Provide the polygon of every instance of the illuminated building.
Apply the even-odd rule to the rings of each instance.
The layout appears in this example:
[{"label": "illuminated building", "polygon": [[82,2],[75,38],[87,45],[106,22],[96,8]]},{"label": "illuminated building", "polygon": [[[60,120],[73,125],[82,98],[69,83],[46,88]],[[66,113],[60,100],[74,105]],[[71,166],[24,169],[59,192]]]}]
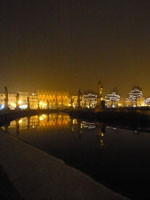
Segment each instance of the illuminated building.
[{"label": "illuminated building", "polygon": [[105,100],[108,108],[109,107],[114,107],[118,106],[118,102],[120,101],[120,96],[115,93],[117,92],[113,92],[109,94],[108,93],[105,97]]},{"label": "illuminated building", "polygon": [[38,91],[37,93],[37,97],[40,103],[40,107],[43,108],[47,108],[48,102],[50,108],[54,108],[59,107],[57,108],[64,107],[68,107],[68,105],[70,102],[69,94],[68,92],[58,91]]},{"label": "illuminated building", "polygon": [[142,90],[142,89],[137,86],[133,87],[131,91],[129,93],[127,99],[128,102],[130,102],[131,106],[136,107],[137,106],[141,106],[142,104],[142,99],[141,99],[143,95]]},{"label": "illuminated building", "polygon": [[95,108],[97,104],[97,95],[93,94],[86,94],[88,95],[84,95],[83,94],[81,103],[82,107],[87,108]]}]

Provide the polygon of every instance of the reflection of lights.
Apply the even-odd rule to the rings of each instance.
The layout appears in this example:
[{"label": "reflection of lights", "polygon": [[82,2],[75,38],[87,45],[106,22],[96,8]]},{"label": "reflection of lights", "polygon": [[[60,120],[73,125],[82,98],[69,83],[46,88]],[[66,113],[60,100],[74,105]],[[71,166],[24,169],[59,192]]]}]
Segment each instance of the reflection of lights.
[{"label": "reflection of lights", "polygon": [[81,128],[93,129],[96,128],[96,125],[93,123],[88,122],[84,121],[82,121],[81,124]]},{"label": "reflection of lights", "polygon": [[103,131],[101,134],[102,138],[104,135]]},{"label": "reflection of lights", "polygon": [[31,119],[23,118],[19,119],[21,120],[14,121],[10,123],[10,127],[13,127],[13,129],[16,125],[16,123],[19,124],[19,128],[24,129],[22,128],[26,129],[28,128],[32,129],[40,127],[48,128],[49,127],[61,127],[65,126],[64,127],[68,126],[70,121],[70,117],[65,115],[50,114],[48,119],[48,115],[42,115],[38,116],[36,115],[29,118]]},{"label": "reflection of lights", "polygon": [[73,119],[73,123],[72,121],[73,124],[78,124],[77,119]]},{"label": "reflection of lights", "polygon": [[100,143],[102,147],[104,146],[104,142],[103,139],[100,139]]},{"label": "reflection of lights", "polygon": [[106,126],[106,129],[110,129],[111,127],[110,126]]},{"label": "reflection of lights", "polygon": [[138,133],[138,131],[136,130],[132,131],[135,133]]}]

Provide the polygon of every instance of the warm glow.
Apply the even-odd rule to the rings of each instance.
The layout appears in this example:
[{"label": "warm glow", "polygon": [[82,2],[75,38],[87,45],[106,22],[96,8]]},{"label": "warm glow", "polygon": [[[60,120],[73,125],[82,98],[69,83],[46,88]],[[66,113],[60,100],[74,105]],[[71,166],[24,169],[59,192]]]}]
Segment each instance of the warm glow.
[{"label": "warm glow", "polygon": [[18,104],[22,104],[22,101],[20,100],[19,99]]},{"label": "warm glow", "polygon": [[19,122],[20,125],[22,123],[22,119],[20,119]]},{"label": "warm glow", "polygon": [[77,119],[73,119],[73,124],[78,124]]},{"label": "warm glow", "polygon": [[40,116],[39,120],[40,119],[42,121],[44,119],[43,116]]}]

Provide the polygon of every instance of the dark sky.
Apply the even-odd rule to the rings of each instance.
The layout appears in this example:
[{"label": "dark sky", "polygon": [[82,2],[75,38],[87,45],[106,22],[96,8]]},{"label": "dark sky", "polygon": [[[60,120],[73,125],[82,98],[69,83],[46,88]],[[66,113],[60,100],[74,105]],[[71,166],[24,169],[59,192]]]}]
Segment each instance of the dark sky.
[{"label": "dark sky", "polygon": [[126,96],[130,90],[134,85],[138,85],[142,87],[145,96],[150,95],[150,0],[17,0],[0,0],[0,80],[1,90],[6,84],[10,92],[15,91],[35,91],[38,89],[61,90],[76,91],[81,87],[81,90],[88,89],[96,89],[98,80],[103,83],[105,93],[111,91],[113,87],[117,87],[121,95]]}]

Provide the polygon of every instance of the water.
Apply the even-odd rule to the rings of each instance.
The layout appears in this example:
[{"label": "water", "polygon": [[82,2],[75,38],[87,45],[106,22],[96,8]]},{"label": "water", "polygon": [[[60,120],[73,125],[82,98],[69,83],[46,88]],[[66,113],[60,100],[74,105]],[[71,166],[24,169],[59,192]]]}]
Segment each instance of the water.
[{"label": "water", "polygon": [[25,118],[11,122],[9,126],[2,127],[11,134],[15,135],[22,140],[54,156],[62,159],[69,165],[82,171],[98,181],[104,184],[117,192],[134,199],[150,199],[149,185],[150,175],[150,133],[140,132],[129,130],[115,128],[99,123],[91,123],[74,119],[70,119],[69,115],[61,114],[51,114],[49,115],[33,116],[29,118]]}]

